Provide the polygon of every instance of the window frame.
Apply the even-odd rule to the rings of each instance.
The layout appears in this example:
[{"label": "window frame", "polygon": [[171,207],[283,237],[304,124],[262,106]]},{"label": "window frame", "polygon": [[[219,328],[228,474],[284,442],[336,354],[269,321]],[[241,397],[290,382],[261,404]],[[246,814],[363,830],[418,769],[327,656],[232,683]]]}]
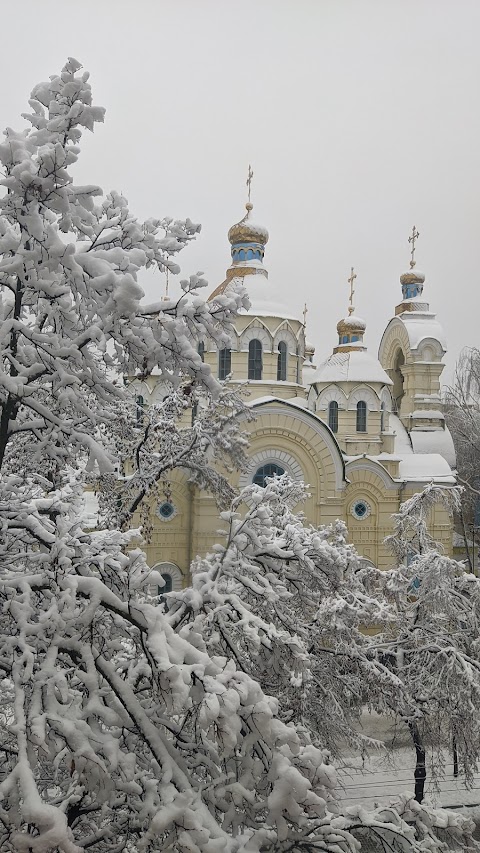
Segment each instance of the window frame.
[{"label": "window frame", "polygon": [[277,369],[277,381],[287,381],[288,350],[287,345],[285,341],[280,341],[278,344]]},{"label": "window frame", "polygon": [[219,350],[218,371],[218,376],[221,381],[227,379],[231,372],[231,347],[225,347]]},{"label": "window frame", "polygon": [[[274,462],[265,462],[257,469],[252,479],[252,484],[265,488],[266,484],[265,480],[268,477],[282,476],[286,473],[285,469],[281,466]],[[257,478],[262,480],[262,482],[256,482]],[[265,471],[264,469],[270,469],[269,471]]]},{"label": "window frame", "polygon": [[356,408],[356,431],[359,433],[367,433],[367,404],[365,400],[358,400]]},{"label": "window frame", "polygon": [[262,379],[263,369],[263,348],[262,343],[258,338],[254,338],[249,341],[248,358],[248,379],[254,381],[259,381]]},{"label": "window frame", "polygon": [[334,434],[338,432],[338,418],[339,406],[337,400],[330,400],[328,407],[328,425],[330,429]]}]

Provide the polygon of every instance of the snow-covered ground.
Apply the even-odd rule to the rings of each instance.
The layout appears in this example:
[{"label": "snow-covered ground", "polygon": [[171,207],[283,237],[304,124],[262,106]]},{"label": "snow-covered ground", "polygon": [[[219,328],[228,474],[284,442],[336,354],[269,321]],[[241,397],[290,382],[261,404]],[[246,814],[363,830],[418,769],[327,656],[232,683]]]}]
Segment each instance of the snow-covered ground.
[{"label": "snow-covered ground", "polygon": [[[400,731],[393,733],[390,721],[376,715],[365,714],[362,720],[362,729],[364,733],[385,743],[391,742],[394,733],[393,753],[382,748],[372,752],[365,763],[357,756],[345,754],[343,758],[343,766],[337,769],[341,788],[340,796],[343,806],[363,804],[367,809],[376,805],[388,805],[400,794],[407,793],[413,797],[414,784],[413,775],[415,763],[415,752],[408,744],[408,733]],[[426,796],[433,805],[450,808],[460,808],[480,823],[480,772],[475,778],[473,788],[466,789],[464,779],[461,774],[455,780],[451,756],[446,757],[443,778],[434,783],[431,778],[427,757],[427,773]]]}]

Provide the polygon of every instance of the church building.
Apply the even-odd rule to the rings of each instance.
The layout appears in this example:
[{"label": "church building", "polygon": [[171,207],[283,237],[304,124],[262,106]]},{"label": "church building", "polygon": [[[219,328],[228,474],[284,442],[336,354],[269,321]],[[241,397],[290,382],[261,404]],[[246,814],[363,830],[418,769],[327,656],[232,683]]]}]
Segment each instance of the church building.
[{"label": "church building", "polygon": [[[262,485],[267,477],[287,472],[293,479],[308,483],[310,496],[302,509],[313,525],[327,524],[339,518],[347,524],[349,538],[365,561],[381,568],[390,567],[392,558],[383,541],[392,531],[391,514],[397,512],[401,503],[432,481],[446,486],[455,485],[453,443],[445,423],[440,392],[440,379],[446,347],[444,331],[423,296],[425,276],[416,269],[414,255],[417,232],[413,228],[411,268],[400,277],[401,299],[384,332],[377,355],[369,352],[363,342],[367,323],[356,314],[353,304],[355,274],[352,269],[349,313],[337,323],[338,338],[330,356],[322,363],[315,366],[314,347],[305,340],[305,316],[279,304],[263,261],[269,232],[252,217],[253,206],[248,202],[246,215],[228,230],[232,260],[224,280],[211,295],[210,299],[239,279],[246,287],[252,307],[238,316],[229,346],[219,351],[211,340],[201,341],[199,351],[216,376],[232,385],[248,382],[249,402],[256,419],[244,425],[249,438],[248,469],[231,475],[232,485],[240,488],[252,482]],[[219,516],[213,497],[195,488],[177,471],[165,502],[150,509],[154,517],[152,538],[145,548],[150,564],[164,573],[168,588],[179,588],[188,582],[190,562],[198,554],[203,555],[219,538]],[[442,507],[436,507],[431,523],[432,534],[442,545],[446,554],[452,554],[452,522]],[[159,392],[154,377],[136,386],[146,405],[158,399]]]}]

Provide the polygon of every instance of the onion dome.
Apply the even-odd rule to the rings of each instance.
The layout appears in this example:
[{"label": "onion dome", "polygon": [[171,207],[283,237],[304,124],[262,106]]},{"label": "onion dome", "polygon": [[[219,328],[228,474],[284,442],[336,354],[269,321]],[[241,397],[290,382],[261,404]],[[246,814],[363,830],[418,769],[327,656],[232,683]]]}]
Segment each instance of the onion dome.
[{"label": "onion dome", "polygon": [[421,295],[423,291],[423,287],[425,280],[425,274],[414,268],[415,261],[410,263],[410,270],[404,273],[400,277],[400,281],[402,288],[402,294],[404,299],[411,299]]},{"label": "onion dome", "polygon": [[348,316],[341,319],[337,325],[337,330],[339,338],[338,345],[333,352],[345,351],[353,349],[360,350],[364,350],[363,338],[366,328],[366,322],[362,319],[354,314],[353,298],[354,294],[354,282],[357,277],[352,267],[348,281],[350,286],[350,296],[349,301]]},{"label": "onion dome", "polygon": [[235,264],[243,264],[250,261],[257,262],[263,262],[264,248],[269,238],[268,230],[263,226],[253,221],[251,214],[253,206],[249,201],[246,205],[247,212],[241,221],[233,225],[229,230],[228,235],[228,239],[231,245],[232,262]]},{"label": "onion dome", "polygon": [[350,314],[349,316],[340,320],[337,325],[337,331],[340,336],[347,334],[348,335],[363,335],[366,329],[366,322],[357,316]]}]

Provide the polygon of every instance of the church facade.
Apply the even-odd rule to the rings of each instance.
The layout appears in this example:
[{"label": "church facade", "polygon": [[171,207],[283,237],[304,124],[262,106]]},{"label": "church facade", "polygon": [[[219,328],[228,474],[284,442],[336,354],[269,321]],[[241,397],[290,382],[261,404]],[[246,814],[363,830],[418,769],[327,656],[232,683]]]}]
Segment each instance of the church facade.
[{"label": "church facade", "polygon": [[[338,340],[331,355],[321,364],[315,366],[314,349],[305,339],[305,317],[296,315],[275,300],[263,260],[269,232],[255,221],[250,202],[245,217],[228,231],[232,260],[225,279],[211,295],[210,299],[238,279],[246,286],[252,307],[238,316],[229,346],[219,351],[210,340],[201,341],[198,351],[216,375],[232,384],[248,382],[249,404],[256,418],[244,426],[249,438],[248,470],[231,475],[232,485],[241,487],[253,482],[263,485],[266,477],[286,472],[294,479],[308,483],[310,496],[302,508],[312,525],[327,524],[340,517],[347,525],[349,538],[365,561],[384,569],[391,565],[391,556],[383,542],[392,530],[391,518],[402,502],[432,481],[446,486],[455,485],[453,442],[445,424],[440,393],[440,378],[446,346],[444,332],[423,296],[425,276],[416,269],[413,251],[410,269],[400,277],[402,297],[381,339],[378,355],[370,354],[364,344],[366,324],[353,310],[353,270],[350,278],[351,294],[348,315],[337,324]],[[154,528],[146,549],[150,565],[161,569],[169,589],[188,584],[190,563],[197,554],[203,555],[219,538],[218,512],[213,497],[194,488],[179,471],[172,479],[165,502],[151,507]],[[431,520],[432,533],[448,554],[452,554],[452,521],[441,507],[437,507]],[[136,387],[147,406],[160,394],[154,376]]]}]

